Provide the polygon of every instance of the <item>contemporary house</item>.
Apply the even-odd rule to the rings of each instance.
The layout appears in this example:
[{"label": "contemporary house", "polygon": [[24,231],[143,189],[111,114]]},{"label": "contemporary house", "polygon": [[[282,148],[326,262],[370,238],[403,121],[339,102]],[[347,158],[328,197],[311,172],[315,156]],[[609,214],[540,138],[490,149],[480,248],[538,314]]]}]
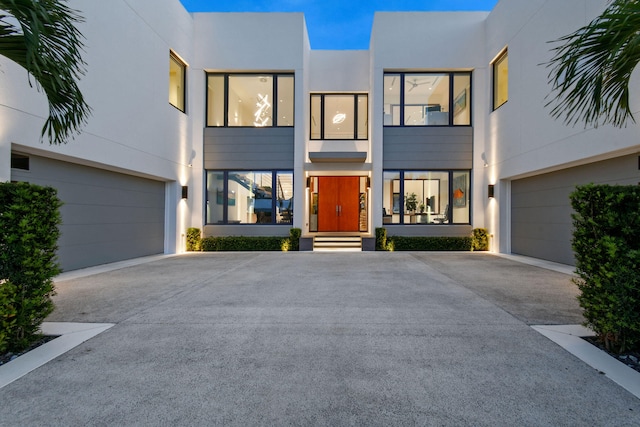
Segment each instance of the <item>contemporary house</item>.
[{"label": "contemporary house", "polygon": [[[640,128],[633,124],[623,129],[570,127],[554,120],[545,106],[549,92],[546,63],[551,57],[549,42],[588,23],[606,7],[607,0],[501,0],[491,12],[376,13],[368,51],[328,51],[311,49],[302,13],[188,13],[178,0],[74,0],[69,3],[87,18],[80,28],[86,39],[87,73],[80,85],[94,113],[81,134],[64,146],[51,146],[40,141],[39,133],[47,113],[46,98],[33,87],[23,69],[0,57],[0,181],[26,181],[56,187],[64,203],[60,261],[66,270],[152,254],[183,252],[187,227],[200,227],[206,235],[288,235],[291,226],[302,229],[303,249],[312,250],[314,237],[349,234],[363,238],[363,249],[370,249],[376,227],[385,227],[390,235],[463,236],[477,226],[490,229],[492,251],[525,255],[572,264],[569,194],[576,185],[590,182],[630,184],[640,183]],[[635,93],[632,102],[636,112],[640,96]]]}]

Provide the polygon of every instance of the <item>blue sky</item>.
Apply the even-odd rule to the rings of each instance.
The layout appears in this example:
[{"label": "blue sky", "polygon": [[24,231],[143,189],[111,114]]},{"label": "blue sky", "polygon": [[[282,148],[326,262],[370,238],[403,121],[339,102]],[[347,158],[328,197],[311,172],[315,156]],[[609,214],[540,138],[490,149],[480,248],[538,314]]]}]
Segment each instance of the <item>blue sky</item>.
[{"label": "blue sky", "polygon": [[368,49],[374,11],[449,11],[456,10],[479,11],[490,11],[499,0],[389,0],[385,1],[379,0],[180,0],[189,12],[197,12],[215,11],[222,12],[265,12],[269,11],[282,12],[304,12],[312,49]]}]

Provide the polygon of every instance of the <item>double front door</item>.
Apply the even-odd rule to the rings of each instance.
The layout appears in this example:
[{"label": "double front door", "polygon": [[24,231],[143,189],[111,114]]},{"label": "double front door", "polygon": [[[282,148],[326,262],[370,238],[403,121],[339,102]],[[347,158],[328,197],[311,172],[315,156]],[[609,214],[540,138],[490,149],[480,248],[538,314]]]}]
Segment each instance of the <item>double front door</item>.
[{"label": "double front door", "polygon": [[346,177],[322,176],[318,178],[318,232],[351,232],[359,230],[360,201],[360,177]]}]

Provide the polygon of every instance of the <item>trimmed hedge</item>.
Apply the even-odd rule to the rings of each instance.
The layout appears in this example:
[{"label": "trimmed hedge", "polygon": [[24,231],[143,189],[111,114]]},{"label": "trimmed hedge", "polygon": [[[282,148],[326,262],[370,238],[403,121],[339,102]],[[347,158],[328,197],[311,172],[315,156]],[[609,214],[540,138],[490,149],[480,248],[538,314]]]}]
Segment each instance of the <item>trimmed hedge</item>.
[{"label": "trimmed hedge", "polygon": [[61,272],[56,257],[57,243],[61,218],[59,210],[61,205],[55,189],[24,183],[0,183],[0,353],[22,351],[41,337],[40,327],[45,318],[55,308],[51,299],[55,292],[52,278]]},{"label": "trimmed hedge", "polygon": [[387,239],[387,232],[386,228],[380,227],[375,229],[376,243],[376,251],[385,251],[389,250]]},{"label": "trimmed hedge", "polygon": [[288,251],[299,251],[299,243],[302,230],[299,228],[291,228],[290,231],[289,244]]},{"label": "trimmed hedge", "polygon": [[394,251],[471,251],[472,245],[472,237],[438,237],[416,236],[407,237],[403,236],[387,236],[388,245],[392,245]]},{"label": "trimmed hedge", "polygon": [[615,186],[591,184],[577,187],[571,195],[571,203],[575,212],[572,216],[574,227],[572,243],[576,259],[576,272],[579,277],[575,281],[581,292],[578,298],[580,305],[584,310],[585,324],[595,332],[607,349],[621,352],[640,348],[640,186]]},{"label": "trimmed hedge", "polygon": [[283,248],[289,248],[289,237],[255,236],[225,236],[223,237],[209,237],[203,238],[201,243],[202,251],[283,251]]}]

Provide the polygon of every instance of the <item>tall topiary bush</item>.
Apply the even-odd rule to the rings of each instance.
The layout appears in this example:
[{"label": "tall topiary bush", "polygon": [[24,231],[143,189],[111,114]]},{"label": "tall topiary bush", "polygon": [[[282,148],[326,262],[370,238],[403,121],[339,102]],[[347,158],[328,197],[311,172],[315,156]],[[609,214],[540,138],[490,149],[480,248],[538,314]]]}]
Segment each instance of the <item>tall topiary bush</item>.
[{"label": "tall topiary bush", "polygon": [[201,233],[199,228],[191,227],[187,229],[186,240],[186,251],[201,251]]},{"label": "tall topiary bush", "polygon": [[376,251],[387,251],[388,249],[387,238],[387,232],[386,228],[380,227],[375,229],[376,243]]},{"label": "tall topiary bush", "polygon": [[489,251],[489,236],[488,232],[486,228],[474,228],[472,238],[472,251]]},{"label": "tall topiary bush", "polygon": [[576,260],[576,272],[579,277],[576,281],[581,293],[578,297],[579,302],[584,311],[587,326],[591,327],[608,349],[620,352],[640,347],[640,186],[614,186],[589,184],[585,186],[579,186],[571,195],[571,203],[574,210],[573,218],[574,228],[572,244]]},{"label": "tall topiary bush", "polygon": [[288,247],[288,251],[299,251],[299,242],[302,230],[299,228],[291,228],[290,230],[290,234]]},{"label": "tall topiary bush", "polygon": [[55,189],[24,183],[0,183],[0,323],[2,327],[0,335],[0,352],[11,351],[21,351],[39,338],[41,323],[54,309],[51,297],[54,293],[53,279],[60,271],[56,258],[57,243],[61,219],[59,211],[60,203]]}]

